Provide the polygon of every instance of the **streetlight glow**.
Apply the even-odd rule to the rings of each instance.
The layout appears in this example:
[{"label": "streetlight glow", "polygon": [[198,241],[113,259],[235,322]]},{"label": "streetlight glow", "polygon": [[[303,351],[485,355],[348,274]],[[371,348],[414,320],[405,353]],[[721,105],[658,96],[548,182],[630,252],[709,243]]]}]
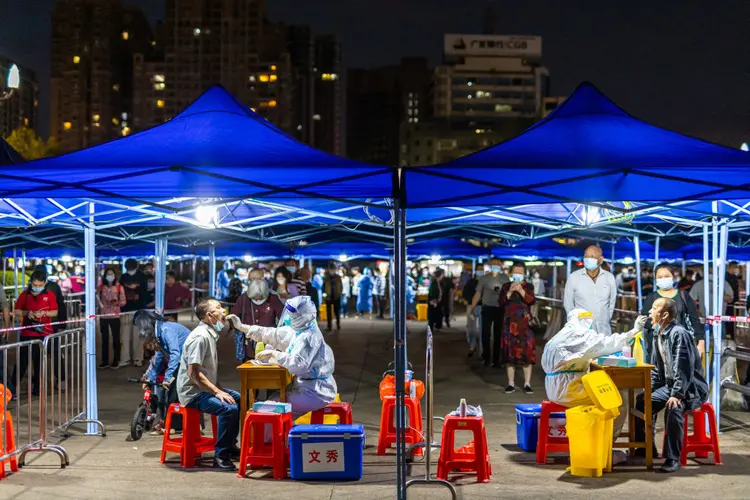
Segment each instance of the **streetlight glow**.
[{"label": "streetlight glow", "polygon": [[14,90],[20,88],[20,72],[18,67],[16,64],[12,64],[9,70],[7,81],[7,87]]},{"label": "streetlight glow", "polygon": [[195,212],[195,216],[198,221],[203,224],[210,224],[214,222],[217,217],[218,213],[217,209],[212,206],[198,206]]}]

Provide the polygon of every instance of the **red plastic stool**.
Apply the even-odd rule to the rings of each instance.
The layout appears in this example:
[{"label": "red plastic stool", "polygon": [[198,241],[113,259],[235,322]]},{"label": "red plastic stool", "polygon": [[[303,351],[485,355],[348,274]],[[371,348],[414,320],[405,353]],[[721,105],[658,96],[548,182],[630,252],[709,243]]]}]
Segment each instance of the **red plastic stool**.
[{"label": "red plastic stool", "polygon": [[[205,453],[213,452],[216,444],[217,428],[217,417],[212,414],[212,437],[203,437],[200,433],[200,411],[175,403],[169,406],[165,422],[163,443],[160,462],[164,464],[167,452],[180,454],[180,466],[184,468],[191,468],[195,466],[196,458]],[[171,437],[170,433],[172,422],[172,418],[174,414],[182,415],[182,435],[178,437]]]},{"label": "red plastic stool", "polygon": [[[377,455],[386,455],[387,450],[392,444],[396,443],[396,430],[393,423],[394,419],[396,399],[395,396],[385,396],[382,401],[382,405]],[[405,434],[406,446],[418,443],[422,441],[422,416],[420,403],[409,397],[405,397],[405,405],[408,412],[408,427]],[[424,453],[422,448],[417,448],[414,452],[414,456],[420,456]]]},{"label": "red plastic stool", "polygon": [[[266,467],[273,467],[274,480],[286,479],[289,465],[289,457],[288,438],[293,422],[291,413],[282,414],[274,413],[263,413],[250,411],[246,415],[243,428],[238,477],[245,478],[248,466],[252,469]],[[272,444],[266,444],[264,437],[266,424],[270,424],[272,428]]]},{"label": "red plastic stool", "polygon": [[331,415],[335,415],[339,417],[339,424],[349,425],[354,423],[353,422],[351,406],[349,403],[335,402],[330,404],[326,407],[312,412],[311,420],[311,424],[324,424],[324,416]]},{"label": "red plastic stool", "polygon": [[[0,429],[0,443],[4,443],[4,447],[0,448],[0,455],[4,455],[12,453],[16,451],[14,428],[11,411],[5,410],[5,424],[4,428]],[[5,465],[9,462],[11,472],[19,472],[16,455],[7,459],[0,461],[0,479],[5,479]],[[11,391],[5,390],[4,386],[0,383],[0,400],[5,399],[2,405],[5,408],[12,398]],[[2,420],[2,413],[0,413],[0,423]]]},{"label": "red plastic stool", "polygon": [[548,453],[569,453],[569,443],[567,437],[549,437],[549,425],[551,413],[564,413],[568,408],[552,402],[544,400],[541,406],[541,415],[538,428],[538,439],[536,451],[536,458],[537,464],[545,464],[546,462]]},{"label": "red plastic stool", "polygon": [[[448,415],[445,419],[442,434],[442,440],[436,478],[446,481],[448,474],[454,471],[469,472],[477,472],[477,482],[489,482],[492,471],[487,443],[486,432],[483,417],[461,417]],[[472,442],[456,451],[455,446],[455,431],[473,431],[474,438]]]},{"label": "red plastic stool", "polygon": [[[684,437],[680,460],[682,466],[687,466],[687,457],[689,453],[694,453],[696,458],[708,458],[709,453],[713,454],[715,465],[722,465],[721,459],[715,413],[714,409],[710,403],[704,403],[700,408],[691,412],[693,417],[693,435],[688,435],[688,419],[689,413],[685,413],[684,418]],[[710,435],[707,435],[705,426],[706,416],[708,419]]]}]

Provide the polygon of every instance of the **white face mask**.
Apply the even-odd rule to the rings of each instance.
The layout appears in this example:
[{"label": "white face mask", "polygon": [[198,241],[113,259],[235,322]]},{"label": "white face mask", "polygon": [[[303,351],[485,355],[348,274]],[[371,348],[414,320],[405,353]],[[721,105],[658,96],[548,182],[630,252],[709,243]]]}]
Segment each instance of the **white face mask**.
[{"label": "white face mask", "polygon": [[584,258],[584,266],[587,270],[592,271],[596,270],[599,266],[599,259],[597,258]]},{"label": "white face mask", "polygon": [[283,277],[280,277],[276,278],[276,280],[279,285],[284,285],[286,283],[286,279]]},{"label": "white face mask", "polygon": [[128,270],[127,273],[128,275],[133,276],[135,275],[137,270]]},{"label": "white face mask", "polygon": [[657,287],[662,290],[667,290],[672,289],[674,285],[674,281],[673,278],[657,278],[656,283]]}]

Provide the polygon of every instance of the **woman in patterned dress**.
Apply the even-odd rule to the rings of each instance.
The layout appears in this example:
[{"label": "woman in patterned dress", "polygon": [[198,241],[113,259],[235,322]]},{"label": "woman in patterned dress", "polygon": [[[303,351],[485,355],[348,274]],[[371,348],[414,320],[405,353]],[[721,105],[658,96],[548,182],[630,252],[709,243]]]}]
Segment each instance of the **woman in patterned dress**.
[{"label": "woman in patterned dress", "polygon": [[504,309],[504,324],[501,339],[501,363],[506,366],[508,382],[505,392],[509,394],[515,392],[515,367],[522,367],[524,375],[524,393],[533,394],[531,383],[532,366],[536,363],[536,352],[534,334],[529,324],[530,318],[530,307],[535,301],[533,286],[525,281],[525,265],[521,262],[514,262],[511,271],[511,282],[502,286],[498,305]]}]

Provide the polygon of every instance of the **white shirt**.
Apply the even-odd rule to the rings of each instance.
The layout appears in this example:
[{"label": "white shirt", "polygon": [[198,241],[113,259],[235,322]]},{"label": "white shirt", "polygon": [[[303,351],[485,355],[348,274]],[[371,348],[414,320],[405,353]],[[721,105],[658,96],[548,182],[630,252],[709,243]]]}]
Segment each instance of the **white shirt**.
[{"label": "white shirt", "polygon": [[609,272],[600,268],[596,281],[589,276],[584,268],[570,274],[566,284],[564,298],[564,307],[567,314],[574,309],[580,308],[593,313],[596,332],[604,334],[611,334],[611,319],[615,308],[617,293],[617,289],[614,276]]},{"label": "white shirt", "polygon": [[348,276],[343,276],[342,279],[342,295],[347,297],[351,294],[351,290],[350,279]]}]

